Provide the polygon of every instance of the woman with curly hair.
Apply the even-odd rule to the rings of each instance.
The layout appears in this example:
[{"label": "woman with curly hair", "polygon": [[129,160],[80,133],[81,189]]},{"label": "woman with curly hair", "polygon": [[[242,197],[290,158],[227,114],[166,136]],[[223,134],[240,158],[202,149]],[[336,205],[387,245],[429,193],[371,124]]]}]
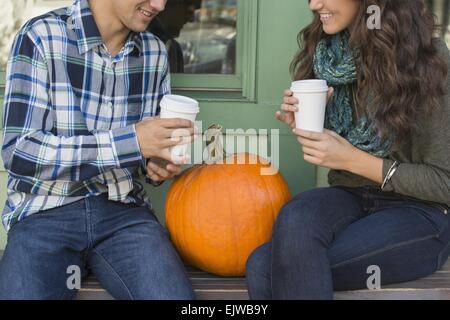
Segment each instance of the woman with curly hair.
[{"label": "woman with curly hair", "polygon": [[[450,117],[450,84],[448,74],[450,54],[444,42],[434,37],[436,29],[435,19],[423,0],[310,0],[309,5],[314,14],[314,21],[299,34],[301,50],[290,67],[296,80],[316,78],[326,80],[331,87],[325,121],[326,130],[321,134],[295,129],[294,113],[301,104],[289,89],[285,93],[281,110],[275,117],[292,128],[303,152],[305,162],[331,169],[328,178],[330,187],[314,189],[301,193],[282,208],[273,229],[272,241],[255,250],[247,262],[247,279],[250,297],[254,299],[332,299],[334,291],[367,288],[368,279],[373,266],[379,267],[382,285],[408,281],[430,275],[441,268],[450,254],[450,132],[448,128]],[[380,28],[368,28],[368,7],[375,4],[380,12]]]}]

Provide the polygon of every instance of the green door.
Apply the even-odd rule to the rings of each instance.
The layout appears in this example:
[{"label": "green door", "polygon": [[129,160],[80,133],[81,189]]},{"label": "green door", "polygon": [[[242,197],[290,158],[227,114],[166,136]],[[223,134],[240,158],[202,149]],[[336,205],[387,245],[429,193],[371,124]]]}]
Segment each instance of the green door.
[{"label": "green door", "polygon": [[[278,122],[274,116],[281,104],[282,92],[290,86],[289,64],[298,48],[297,41],[297,35],[300,29],[310,22],[310,12],[306,1],[290,0],[277,1],[265,0],[238,0],[238,37],[241,41],[242,46],[237,48],[237,55],[241,60],[240,74],[236,75],[242,80],[240,94],[231,92],[237,87],[230,79],[207,75],[173,75],[174,91],[201,99],[201,113],[199,118],[203,123],[203,130],[213,123],[219,123],[226,129],[236,130],[241,129],[249,135],[253,132],[259,133],[264,129],[268,130],[269,135],[268,140],[269,145],[273,144],[270,135],[271,130],[279,130],[279,138],[280,170],[288,182],[293,195],[316,185],[316,175],[314,167],[305,163],[302,159],[300,147],[288,128]],[[149,188],[159,217],[163,219],[165,195],[170,184],[166,184],[159,188]],[[204,85],[216,77],[221,81],[220,88],[204,90]],[[197,89],[191,85],[195,82],[198,86]],[[245,25],[240,26],[239,22]]]}]

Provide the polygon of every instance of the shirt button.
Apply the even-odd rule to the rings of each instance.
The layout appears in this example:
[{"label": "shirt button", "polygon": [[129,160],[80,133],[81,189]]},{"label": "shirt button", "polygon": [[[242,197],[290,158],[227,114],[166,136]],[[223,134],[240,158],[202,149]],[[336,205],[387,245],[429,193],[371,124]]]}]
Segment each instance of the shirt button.
[{"label": "shirt button", "polygon": [[109,103],[107,104],[109,108],[112,108],[113,107],[113,103],[110,101],[111,102],[107,102]]}]

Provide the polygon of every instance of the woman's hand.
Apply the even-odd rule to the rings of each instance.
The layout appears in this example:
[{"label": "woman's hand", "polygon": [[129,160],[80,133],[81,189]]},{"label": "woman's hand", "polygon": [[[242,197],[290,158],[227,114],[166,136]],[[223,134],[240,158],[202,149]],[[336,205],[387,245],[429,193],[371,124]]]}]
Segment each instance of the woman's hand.
[{"label": "woman's hand", "polygon": [[304,160],[312,164],[331,169],[351,171],[352,164],[361,151],[355,147],[349,142],[335,132],[325,129],[324,133],[319,133],[301,130],[299,129],[294,129],[293,132],[297,135],[297,139],[302,146],[302,148],[304,155]]},{"label": "woman's hand", "polygon": [[281,106],[281,111],[277,111],[275,116],[277,120],[283,122],[293,129],[296,127],[295,122],[295,115],[294,113],[298,111],[298,107],[295,105],[298,105],[298,101],[297,98],[293,97],[293,92],[290,90],[285,90],[284,92],[283,103]]},{"label": "woman's hand", "polygon": [[[298,106],[299,102],[297,98],[293,97],[293,92],[289,89],[284,91],[283,103],[281,106],[281,111],[276,112],[275,116],[277,120],[283,122],[293,129],[296,127],[295,118],[295,114],[298,110]],[[331,86],[328,92],[328,101],[332,97],[334,90]]]}]

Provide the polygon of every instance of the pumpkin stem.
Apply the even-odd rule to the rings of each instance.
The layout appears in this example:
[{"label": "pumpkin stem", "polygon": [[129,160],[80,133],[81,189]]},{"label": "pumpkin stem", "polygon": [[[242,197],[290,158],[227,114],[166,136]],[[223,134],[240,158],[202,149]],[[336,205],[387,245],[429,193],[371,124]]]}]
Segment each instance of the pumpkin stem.
[{"label": "pumpkin stem", "polygon": [[222,140],[222,133],[223,127],[218,124],[214,124],[209,126],[206,132],[206,143],[208,155],[207,159],[205,161],[206,164],[223,164],[223,159],[229,156],[223,147]]}]

